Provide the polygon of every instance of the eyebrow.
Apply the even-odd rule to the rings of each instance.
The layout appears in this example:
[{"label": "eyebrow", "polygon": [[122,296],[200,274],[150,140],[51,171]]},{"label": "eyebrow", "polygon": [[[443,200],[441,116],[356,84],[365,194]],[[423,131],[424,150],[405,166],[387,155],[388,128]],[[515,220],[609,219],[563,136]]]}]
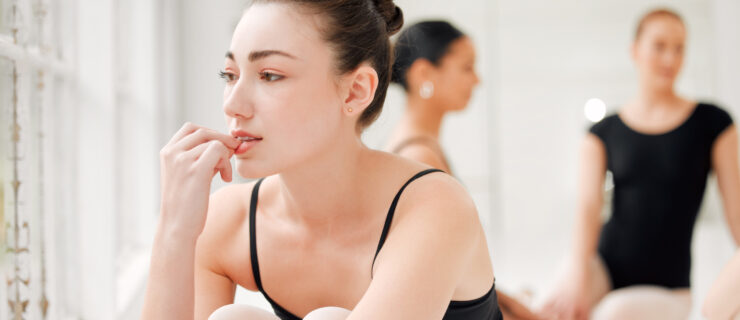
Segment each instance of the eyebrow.
[{"label": "eyebrow", "polygon": [[[260,51],[253,51],[249,54],[248,59],[251,62],[268,57],[273,55],[277,55],[282,56],[293,59],[297,59],[296,57],[288,53],[282,51],[276,50],[262,50]],[[227,51],[225,57],[234,61],[235,61],[234,55],[231,51]]]}]

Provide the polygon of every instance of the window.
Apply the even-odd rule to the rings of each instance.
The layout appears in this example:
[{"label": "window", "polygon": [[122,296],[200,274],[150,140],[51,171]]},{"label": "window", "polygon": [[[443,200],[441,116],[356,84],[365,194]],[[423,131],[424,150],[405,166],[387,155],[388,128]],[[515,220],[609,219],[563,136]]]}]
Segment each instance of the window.
[{"label": "window", "polygon": [[0,222],[0,250],[9,252],[0,256],[0,319],[135,319],[148,268],[149,247],[159,207],[159,175],[158,150],[177,126],[176,81],[162,81],[175,75],[176,58],[159,58],[175,52],[177,41],[163,36],[173,30],[176,3],[172,1],[123,0],[87,0],[65,1],[31,0],[0,0]]}]

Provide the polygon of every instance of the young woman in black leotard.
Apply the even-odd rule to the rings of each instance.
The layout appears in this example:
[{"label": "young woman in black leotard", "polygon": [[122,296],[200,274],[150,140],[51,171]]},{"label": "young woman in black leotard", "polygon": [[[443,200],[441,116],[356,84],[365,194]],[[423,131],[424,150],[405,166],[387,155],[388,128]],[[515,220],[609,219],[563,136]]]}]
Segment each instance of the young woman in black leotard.
[{"label": "young woman in black leotard", "polygon": [[[407,93],[407,107],[389,142],[389,151],[445,171],[452,174],[451,167],[439,142],[440,126],[445,115],[449,112],[465,108],[478,81],[474,68],[475,64],[475,51],[472,41],[454,26],[445,21],[424,21],[415,24],[402,31],[395,45],[395,58],[392,81],[401,85]],[[498,295],[504,316],[508,319],[537,319],[536,315],[525,306],[507,295],[499,291]]]},{"label": "young woman in black leotard", "polygon": [[[161,151],[162,177],[161,217],[154,244],[142,319],[348,319],[501,319],[487,243],[472,200],[453,177],[400,157],[366,148],[360,138],[361,131],[379,115],[389,83],[392,59],[390,36],[402,27],[402,12],[391,0],[254,0],[236,27],[221,76],[226,80],[223,111],[232,135],[186,123]],[[275,312],[233,304],[236,284],[264,294]],[[211,180],[218,171],[226,182],[232,180],[231,156],[236,156],[236,171],[245,178],[263,178],[255,183],[231,185],[209,196]]]},{"label": "young woman in black leotard", "polygon": [[440,129],[444,116],[449,112],[465,109],[474,89],[479,81],[475,71],[475,49],[472,40],[446,21],[425,21],[410,26],[400,34],[395,44],[395,57],[392,81],[401,85],[407,93],[406,107],[403,115],[390,137],[387,149],[392,152],[421,162],[450,173],[451,169],[439,142]]},{"label": "young woman in black leotard", "polygon": [[[725,212],[736,243],[740,244],[740,178],[737,154],[738,150],[736,130],[728,113],[712,104],[694,102],[678,96],[674,90],[674,83],[682,65],[686,31],[684,23],[676,13],[666,10],[657,10],[647,14],[639,24],[632,52],[640,77],[640,92],[635,100],[623,106],[617,114],[608,117],[592,127],[583,145],[580,181],[580,202],[574,253],[570,270],[544,309],[559,319],[585,319],[590,315],[597,319],[685,319],[691,309],[690,280],[692,233],[710,170],[716,173],[724,202]],[[614,188],[611,217],[603,226],[600,217],[604,179],[607,169],[613,174]]]}]

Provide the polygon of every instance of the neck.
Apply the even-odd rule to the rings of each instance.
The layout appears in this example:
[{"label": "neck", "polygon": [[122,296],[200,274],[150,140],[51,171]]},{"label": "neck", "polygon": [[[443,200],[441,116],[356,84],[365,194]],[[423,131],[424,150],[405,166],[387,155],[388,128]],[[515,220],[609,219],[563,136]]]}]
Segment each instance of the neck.
[{"label": "neck", "polygon": [[407,107],[402,118],[401,123],[416,135],[421,135],[430,136],[436,139],[438,139],[442,122],[445,112],[440,108],[434,105],[431,101],[422,99],[418,97],[409,96],[407,100]]},{"label": "neck", "polygon": [[637,99],[636,105],[641,109],[653,109],[657,108],[674,107],[681,99],[676,94],[672,86],[668,88],[657,88],[642,84]]},{"label": "neck", "polygon": [[327,149],[320,152],[315,157],[279,174],[280,188],[280,198],[287,214],[294,221],[317,233],[330,232],[333,226],[344,225],[361,220],[357,216],[362,213],[362,205],[358,198],[362,190],[363,181],[362,176],[362,159],[371,151],[364,146],[358,136],[352,134],[343,139],[339,138],[328,145]]}]

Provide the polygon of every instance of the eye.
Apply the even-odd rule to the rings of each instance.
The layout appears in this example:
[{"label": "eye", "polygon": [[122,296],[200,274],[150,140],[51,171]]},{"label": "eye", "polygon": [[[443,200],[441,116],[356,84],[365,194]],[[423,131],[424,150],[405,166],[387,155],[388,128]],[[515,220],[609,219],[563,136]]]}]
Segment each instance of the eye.
[{"label": "eye", "polygon": [[262,72],[259,74],[261,80],[264,80],[268,82],[272,82],[280,80],[284,78],[284,76],[269,72]]},{"label": "eye", "polygon": [[219,77],[223,79],[226,83],[230,83],[237,80],[237,76],[233,73],[224,71],[220,71],[219,73]]}]

